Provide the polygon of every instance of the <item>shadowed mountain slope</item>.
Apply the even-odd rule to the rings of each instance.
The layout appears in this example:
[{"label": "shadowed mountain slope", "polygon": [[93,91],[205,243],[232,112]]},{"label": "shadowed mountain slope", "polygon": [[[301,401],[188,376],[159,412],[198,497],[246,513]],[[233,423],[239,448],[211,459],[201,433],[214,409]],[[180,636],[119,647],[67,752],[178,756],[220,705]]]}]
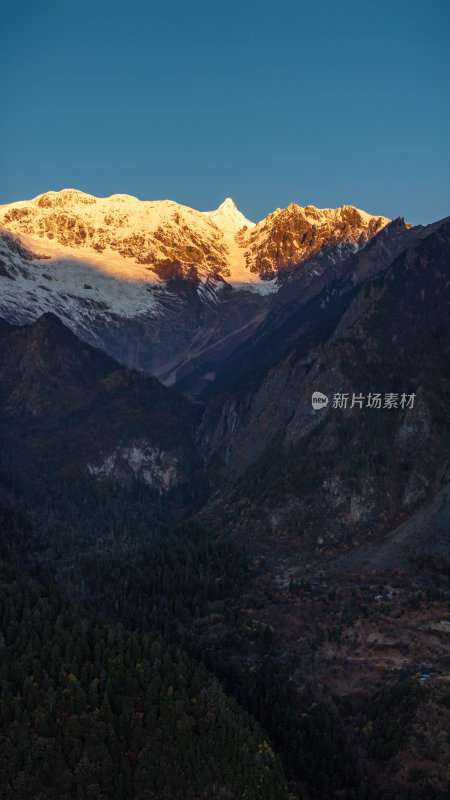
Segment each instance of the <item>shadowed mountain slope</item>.
[{"label": "shadowed mountain slope", "polygon": [[202,471],[202,463],[196,449],[194,430],[198,419],[197,411],[182,397],[153,378],[145,378],[122,367],[104,354],[81,342],[53,314],[46,314],[30,326],[12,327],[3,322],[0,331],[0,401],[2,433],[24,463],[25,469],[35,469],[37,463],[48,463],[68,473],[86,472],[101,479],[113,478],[125,483],[138,478],[161,491],[189,481],[194,473]]}]

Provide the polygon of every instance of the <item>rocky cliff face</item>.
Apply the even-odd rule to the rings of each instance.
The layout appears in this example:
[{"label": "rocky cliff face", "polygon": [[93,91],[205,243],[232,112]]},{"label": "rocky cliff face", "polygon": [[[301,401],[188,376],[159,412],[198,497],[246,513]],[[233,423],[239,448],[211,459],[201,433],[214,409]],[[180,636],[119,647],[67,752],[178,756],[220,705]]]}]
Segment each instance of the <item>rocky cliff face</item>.
[{"label": "rocky cliff face", "polygon": [[338,209],[318,209],[312,206],[301,207],[293,203],[285,209],[278,209],[248,232],[240,233],[239,238],[245,246],[245,258],[250,270],[267,279],[276,278],[280,273],[285,273],[301,263],[320,253],[329,253],[334,261],[341,261],[364,246],[366,242],[388,224],[389,220],[384,217],[373,217],[351,206],[344,206]]}]

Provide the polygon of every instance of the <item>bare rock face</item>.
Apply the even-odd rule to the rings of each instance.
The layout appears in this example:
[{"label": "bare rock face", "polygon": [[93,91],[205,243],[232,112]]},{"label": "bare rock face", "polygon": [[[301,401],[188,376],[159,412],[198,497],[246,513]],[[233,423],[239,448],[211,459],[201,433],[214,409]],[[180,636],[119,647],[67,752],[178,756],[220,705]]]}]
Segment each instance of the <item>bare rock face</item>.
[{"label": "bare rock face", "polygon": [[427,497],[429,485],[429,481],[427,476],[422,469],[414,469],[411,473],[402,496],[402,505],[405,509],[415,505]]},{"label": "bare rock face", "polygon": [[405,456],[409,453],[413,452],[426,443],[431,434],[431,420],[429,410],[424,398],[423,390],[419,386],[415,400],[413,409],[405,412],[403,421],[396,432],[395,443],[400,453]]},{"label": "bare rock face", "polygon": [[137,480],[141,480],[150,487],[155,488],[162,492],[172,489],[180,481],[182,477],[178,469],[178,460],[175,454],[171,454],[151,446],[146,440],[137,440],[124,445],[119,445],[107,455],[102,457],[94,464],[89,463],[86,467],[87,473],[101,480],[109,480],[116,481],[122,485],[128,485]]},{"label": "bare rock face", "polygon": [[362,247],[390,221],[384,217],[373,217],[351,206],[344,206],[338,209],[318,209],[312,206],[301,207],[293,203],[285,209],[278,209],[248,232],[239,235],[241,243],[246,244],[245,257],[250,270],[267,279],[277,277],[279,271],[287,271],[315,255],[332,251],[336,261],[342,260]]}]

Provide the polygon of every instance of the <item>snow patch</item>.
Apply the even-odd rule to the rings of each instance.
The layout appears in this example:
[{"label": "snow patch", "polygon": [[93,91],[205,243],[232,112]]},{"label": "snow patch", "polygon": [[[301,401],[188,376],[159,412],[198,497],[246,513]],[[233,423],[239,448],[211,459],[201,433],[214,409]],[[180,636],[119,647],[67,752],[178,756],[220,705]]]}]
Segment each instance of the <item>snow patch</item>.
[{"label": "snow patch", "polygon": [[246,291],[262,295],[266,295],[277,292],[279,287],[279,283],[277,278],[265,281],[258,278],[258,276],[255,276],[256,280],[249,282],[237,282],[233,281],[230,285],[236,290],[241,291]]}]

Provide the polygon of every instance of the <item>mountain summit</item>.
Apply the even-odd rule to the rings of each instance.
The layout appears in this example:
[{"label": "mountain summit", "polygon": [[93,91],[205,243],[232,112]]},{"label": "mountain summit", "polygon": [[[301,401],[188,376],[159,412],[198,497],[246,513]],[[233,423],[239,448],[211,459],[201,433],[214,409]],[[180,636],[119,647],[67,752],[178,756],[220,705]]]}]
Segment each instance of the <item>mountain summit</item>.
[{"label": "mountain summit", "polygon": [[214,211],[202,212],[209,218],[220,228],[227,231],[236,233],[244,227],[249,228],[254,227],[256,224],[250,221],[240,212],[231,198],[226,198],[224,202]]}]

